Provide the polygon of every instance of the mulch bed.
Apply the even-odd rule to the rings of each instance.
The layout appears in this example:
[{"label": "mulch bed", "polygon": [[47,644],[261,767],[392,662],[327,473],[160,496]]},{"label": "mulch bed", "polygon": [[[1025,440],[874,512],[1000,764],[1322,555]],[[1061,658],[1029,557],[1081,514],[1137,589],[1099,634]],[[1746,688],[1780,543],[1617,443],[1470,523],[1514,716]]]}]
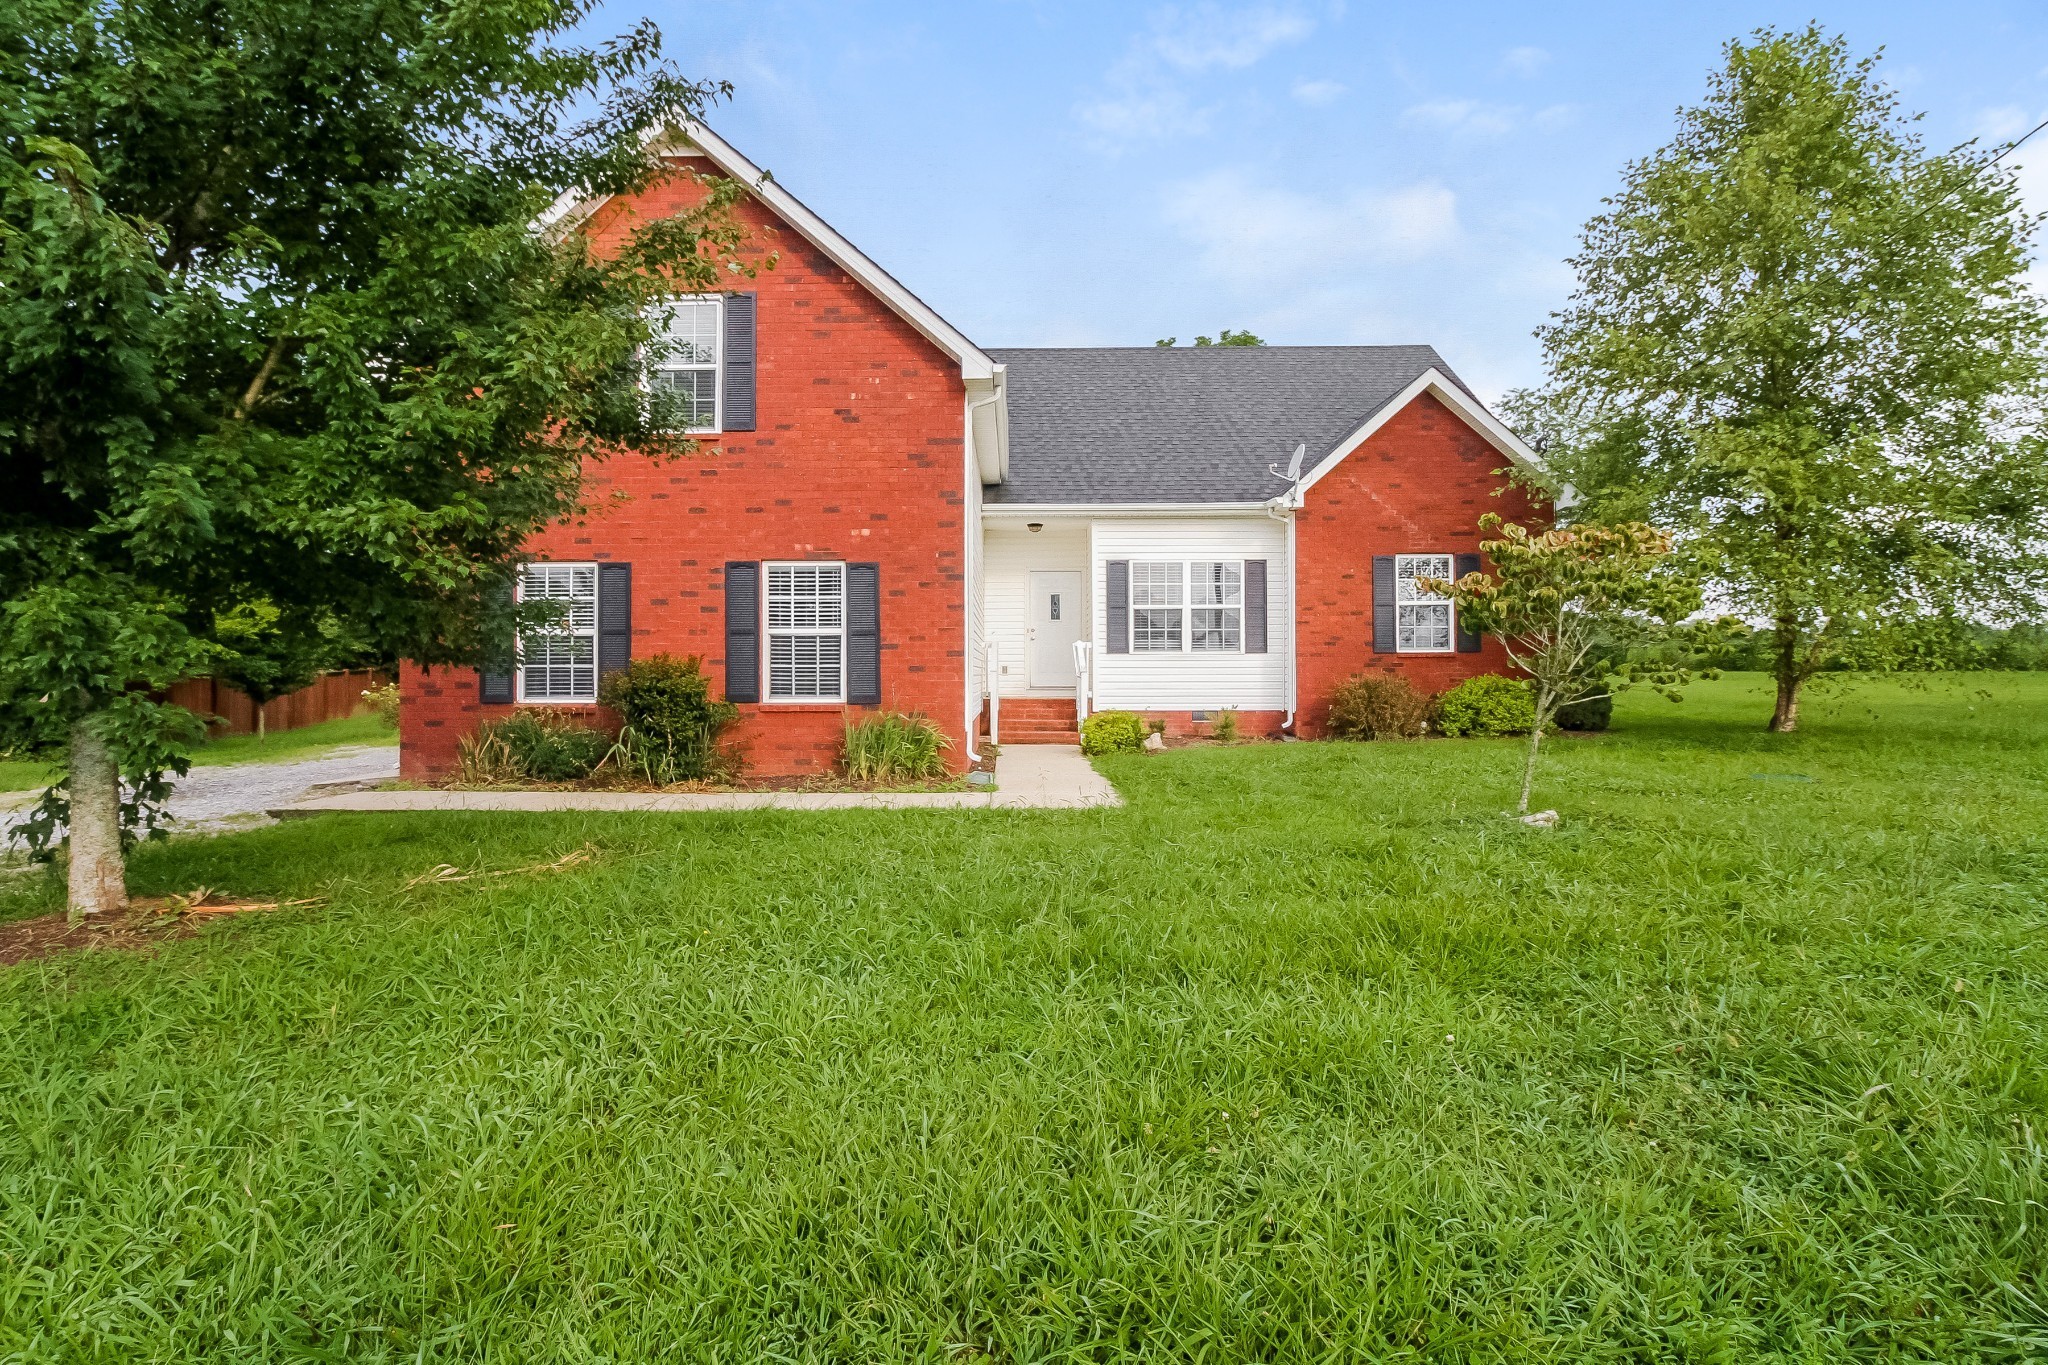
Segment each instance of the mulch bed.
[{"label": "mulch bed", "polygon": [[65,911],[0,924],[0,967],[47,957],[63,952],[112,950],[151,951],[167,940],[194,936],[201,925],[218,916],[316,904],[324,897],[280,902],[237,902],[223,899],[204,887],[183,896],[136,898],[125,912],[91,917],[75,926],[68,923]]}]

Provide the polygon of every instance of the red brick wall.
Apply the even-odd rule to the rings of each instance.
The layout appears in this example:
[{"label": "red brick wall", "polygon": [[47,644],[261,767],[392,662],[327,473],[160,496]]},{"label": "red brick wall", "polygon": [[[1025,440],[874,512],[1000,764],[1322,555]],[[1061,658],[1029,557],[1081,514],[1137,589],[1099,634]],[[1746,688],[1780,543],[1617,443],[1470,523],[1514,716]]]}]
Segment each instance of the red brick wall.
[{"label": "red brick wall", "polygon": [[[700,455],[667,465],[629,455],[587,469],[588,517],[574,525],[552,529],[533,543],[539,558],[628,561],[633,565],[633,654],[698,654],[722,686],[724,655],[723,571],[726,560],[812,559],[878,562],[881,576],[883,708],[925,712],[952,737],[954,764],[964,766],[964,389],[957,365],[765,208],[750,200],[744,211],[757,253],[780,252],[777,266],[735,286],[758,293],[758,431],[708,438]],[[480,708],[473,671],[407,668],[402,671],[402,769],[410,779],[440,775],[452,766],[459,738],[500,707]],[[788,775],[827,771],[838,759],[844,719],[866,708],[750,705],[732,735],[756,774]],[[673,214],[702,192],[685,179],[604,206],[586,228],[600,244],[618,240],[635,219]]]},{"label": "red brick wall", "polygon": [[1425,692],[1436,693],[1478,673],[1511,671],[1499,644],[1487,637],[1479,654],[1375,654],[1372,650],[1372,558],[1377,555],[1420,552],[1477,553],[1479,517],[1489,510],[1525,524],[1540,513],[1516,488],[1498,496],[1507,459],[1438,399],[1425,393],[1407,406],[1307,492],[1296,530],[1299,734],[1321,736],[1332,691],[1356,672],[1373,671],[1403,676]]}]

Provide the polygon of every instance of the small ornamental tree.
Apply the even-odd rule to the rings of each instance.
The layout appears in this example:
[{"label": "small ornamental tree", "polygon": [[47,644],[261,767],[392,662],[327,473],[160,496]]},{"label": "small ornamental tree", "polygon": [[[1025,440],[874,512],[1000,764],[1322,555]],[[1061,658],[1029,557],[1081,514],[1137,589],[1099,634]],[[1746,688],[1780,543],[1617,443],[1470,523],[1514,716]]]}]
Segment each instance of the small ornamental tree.
[{"label": "small ornamental tree", "polygon": [[1418,586],[1454,600],[1464,626],[1499,638],[1512,662],[1527,674],[1535,705],[1516,814],[1527,814],[1541,738],[1561,705],[1608,695],[1644,679],[1669,688],[1681,679],[1676,670],[1646,671],[1616,664],[1617,646],[1644,643],[1664,627],[1699,607],[1699,588],[1666,568],[1673,542],[1667,533],[1642,523],[1564,527],[1534,534],[1489,512],[1479,523],[1482,531],[1498,534],[1480,547],[1495,566],[1495,573],[1470,573],[1454,583],[1424,579]]},{"label": "small ornamental tree", "polygon": [[224,662],[214,623],[256,602],[271,604],[284,631],[332,627],[376,658],[471,664],[502,654],[516,621],[503,602],[522,543],[580,506],[583,463],[627,450],[662,459],[691,450],[673,400],[641,382],[664,353],[663,299],[730,287],[745,233],[729,210],[747,187],[714,179],[700,210],[638,223],[602,256],[581,235],[536,229],[558,195],[630,192],[672,173],[642,138],[694,116],[720,90],[683,79],[664,58],[652,24],[595,47],[575,42],[588,0],[14,0],[0,6],[0,577],[0,745],[48,753],[63,770],[26,834],[44,852],[67,826],[72,916],[125,906],[123,843],[200,734],[195,716],[154,699],[164,687]]},{"label": "small ornamental tree", "polygon": [[253,703],[259,743],[267,736],[266,704],[308,686],[329,666],[335,649],[332,642],[313,622],[288,622],[276,605],[261,599],[244,603],[215,617],[215,638],[224,652],[212,671],[217,678],[241,690]]}]

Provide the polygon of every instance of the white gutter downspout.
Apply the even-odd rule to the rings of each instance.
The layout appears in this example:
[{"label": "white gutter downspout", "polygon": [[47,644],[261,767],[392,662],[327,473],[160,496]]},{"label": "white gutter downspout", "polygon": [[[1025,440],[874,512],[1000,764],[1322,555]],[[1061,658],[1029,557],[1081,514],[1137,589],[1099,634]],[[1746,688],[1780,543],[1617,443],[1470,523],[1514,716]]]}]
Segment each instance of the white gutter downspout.
[{"label": "white gutter downspout", "polygon": [[1290,616],[1287,653],[1285,665],[1287,707],[1282,727],[1283,733],[1293,733],[1298,706],[1298,611],[1296,558],[1296,512],[1303,504],[1300,481],[1305,449],[1303,444],[1293,453],[1287,473],[1291,485],[1288,492],[1267,501],[1264,506],[1267,515],[1286,523],[1288,592]]},{"label": "white gutter downspout", "polygon": [[[1005,395],[999,382],[986,398],[968,400],[965,406],[964,474],[975,483],[970,491],[974,515],[971,521],[963,515],[963,561],[966,567],[966,588],[977,598],[964,613],[963,627],[969,630],[982,613],[980,566],[975,549],[981,530],[981,511],[979,455],[974,439],[974,418],[977,410],[1002,401]],[[981,690],[975,686],[977,671],[971,662],[966,671],[965,711],[966,759],[971,764],[981,761],[975,743],[983,699]],[[996,679],[985,676],[985,690],[993,696]],[[974,656],[973,642],[968,640],[969,648],[962,653],[971,660]],[[981,672],[986,675],[989,661],[983,652]]]}]

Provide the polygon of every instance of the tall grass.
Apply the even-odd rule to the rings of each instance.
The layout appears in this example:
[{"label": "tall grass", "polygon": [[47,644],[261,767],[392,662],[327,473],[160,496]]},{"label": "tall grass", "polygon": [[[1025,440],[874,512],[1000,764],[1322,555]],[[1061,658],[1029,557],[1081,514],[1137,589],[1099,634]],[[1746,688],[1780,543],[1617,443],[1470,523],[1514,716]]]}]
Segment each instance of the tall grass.
[{"label": "tall grass", "polygon": [[[1519,766],[1515,741],[1202,747],[1101,760],[1130,802],[1123,810],[337,818],[138,851],[136,889],[328,896],[322,907],[234,918],[148,958],[98,953],[0,971],[0,1358],[247,1361],[276,1359],[2018,1361],[2048,1352],[2048,1178],[2048,678],[1921,694],[1886,688],[1824,704],[1801,736],[1765,736],[1766,688],[1747,678],[1709,686],[1681,707],[1629,693],[1608,736],[1558,740],[1541,795],[1565,820],[1547,833],[1505,820]],[[528,869],[589,843],[597,856],[575,871],[436,882],[422,872]],[[16,912],[57,904],[51,882],[0,892]]]},{"label": "tall grass", "polygon": [[885,712],[845,725],[843,763],[847,776],[854,781],[883,783],[913,781],[945,776],[947,772],[946,754],[951,741],[936,725],[922,715]]}]

